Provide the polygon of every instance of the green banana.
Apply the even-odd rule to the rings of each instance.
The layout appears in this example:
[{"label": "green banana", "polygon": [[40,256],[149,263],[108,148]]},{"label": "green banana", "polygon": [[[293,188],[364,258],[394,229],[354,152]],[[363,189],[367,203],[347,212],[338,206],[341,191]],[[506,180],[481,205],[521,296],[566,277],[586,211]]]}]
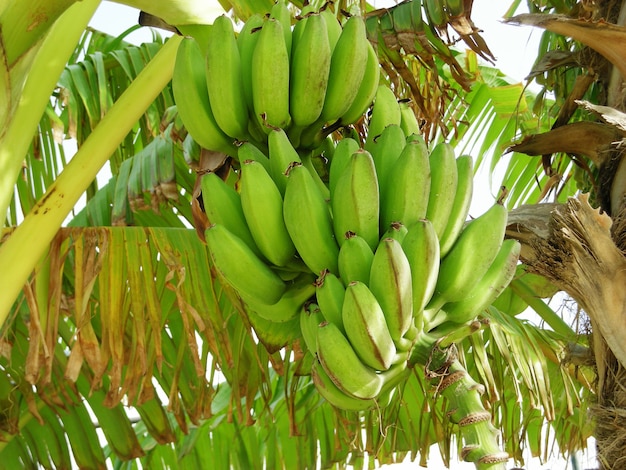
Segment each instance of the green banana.
[{"label": "green banana", "polygon": [[232,21],[226,15],[220,15],[214,22],[209,32],[209,38],[206,57],[206,86],[209,94],[209,98],[216,121],[224,133],[237,140],[246,140],[248,136],[248,113],[243,86],[243,78],[240,55]]},{"label": "green banana", "polygon": [[342,319],[346,334],[355,351],[363,363],[380,372],[390,368],[396,353],[396,348],[389,330],[386,315],[376,297],[364,282],[352,281],[346,288],[344,303],[342,307]]},{"label": "green banana", "polygon": [[320,9],[320,14],[325,17],[325,22],[327,29],[327,33],[330,47],[333,52],[342,32],[342,27],[334,12],[329,8],[329,1]]},{"label": "green banana", "polygon": [[324,104],[329,77],[332,52],[330,48],[324,16],[317,14],[313,14],[299,21],[305,24],[304,30],[294,43],[294,48],[291,60],[290,77],[290,113],[292,120],[292,125],[304,127],[314,123],[320,117]]},{"label": "green banana", "polygon": [[381,237],[381,239],[392,238],[396,240],[401,243],[403,242],[404,238],[408,232],[408,228],[403,224],[399,222],[392,222],[390,225]]},{"label": "green banana", "polygon": [[293,146],[284,130],[279,128],[271,129],[267,138],[270,158],[269,161],[270,173],[283,197],[284,195],[287,183],[287,177],[286,172],[288,167],[294,162],[301,162],[300,156]]},{"label": "green banana", "polygon": [[274,322],[280,323],[290,321],[299,315],[304,305],[315,293],[315,285],[314,287],[315,276],[310,273],[301,273],[293,280],[285,283],[287,288],[280,298],[276,303],[269,305],[260,302],[255,298],[242,295],[242,300],[261,318]]},{"label": "green banana", "polygon": [[295,253],[295,247],[286,228],[283,216],[283,200],[279,190],[274,181],[262,164],[254,160],[248,160],[243,162],[241,169],[240,186],[240,195],[244,216],[256,245],[266,259],[276,266],[284,266],[294,259]]},{"label": "green banana", "polygon": [[286,285],[275,272],[274,272],[251,250],[247,244],[222,225],[214,224],[205,231],[205,237],[213,263],[226,281],[241,294],[249,298],[253,298],[265,304],[272,305],[279,301],[286,289]]},{"label": "green banana", "polygon": [[187,131],[199,145],[207,149],[235,156],[237,152],[232,139],[227,136],[218,125],[212,112],[206,85],[206,68],[204,64],[205,60],[200,47],[193,38],[184,38],[181,42],[177,52],[172,79],[172,89],[178,112]]},{"label": "green banana", "polygon": [[324,321],[324,317],[320,309],[317,304],[311,302],[303,305],[300,311],[300,326],[302,337],[309,352],[314,355],[317,353],[317,330],[320,324]]},{"label": "green banana", "polygon": [[433,296],[438,278],[440,258],[439,242],[431,221],[424,219],[419,221],[409,228],[402,242],[402,247],[406,255],[411,268],[412,284],[413,306],[416,327],[421,331],[424,309]]},{"label": "green banana", "polygon": [[352,104],[345,113],[341,116],[340,121],[342,125],[348,125],[356,122],[363,117],[373,101],[379,84],[380,74],[380,67],[378,57],[372,44],[368,40],[368,53],[365,71],[362,82]]},{"label": "green banana", "polygon": [[339,255],[339,248],[335,239],[329,208],[324,196],[320,190],[309,170],[300,163],[294,163],[287,171],[288,178],[284,196],[283,213],[286,226],[299,255],[312,272],[318,275],[326,269],[338,275],[338,268],[337,259]]},{"label": "green banana", "polygon": [[431,26],[442,27],[446,25],[448,21],[448,17],[444,7],[444,0],[424,0],[423,4],[425,9],[428,20],[428,22]]},{"label": "green banana", "polygon": [[471,156],[467,155],[463,155],[456,159],[458,181],[451,211],[448,220],[440,238],[441,258],[445,257],[454,244],[462,230],[467,218],[471,204],[473,189],[473,160]]},{"label": "green banana", "polygon": [[337,181],[350,160],[352,154],[359,149],[359,144],[355,139],[349,138],[342,138],[337,144],[330,163],[328,188],[329,187],[331,198],[332,198]]},{"label": "green banana", "polygon": [[353,232],[346,232],[345,239],[339,250],[338,257],[338,269],[340,278],[346,287],[351,281],[359,281],[365,283],[369,282],[371,266],[374,257],[374,253],[365,239],[357,235]]},{"label": "green banana", "polygon": [[269,18],[278,20],[281,24],[283,33],[284,41],[289,55],[291,55],[292,45],[292,33],[291,29],[292,23],[292,15],[286,3],[282,0],[278,0],[272,7],[270,11]]},{"label": "green banana", "polygon": [[395,125],[400,126],[401,120],[401,116],[400,107],[393,91],[386,84],[380,84],[377,89],[371,114],[368,125],[368,131],[365,146],[366,150],[370,146],[377,137],[382,134],[383,130],[390,125]]},{"label": "green banana", "polygon": [[[247,19],[237,38],[237,44],[239,49],[241,66],[243,92],[244,94],[248,112],[250,115],[254,114],[253,98],[252,91],[252,59],[257,41],[259,37],[259,32],[264,22],[263,17],[258,14],[254,14]],[[249,123],[250,129],[259,124],[256,119],[250,119]]]},{"label": "green banana", "polygon": [[517,240],[508,239],[503,242],[498,253],[487,271],[474,288],[472,294],[460,301],[445,304],[435,318],[429,325],[429,329],[443,322],[452,322],[458,324],[463,324],[472,320],[492,303],[508,285],[513,278],[515,274],[521,246]]},{"label": "green banana", "polygon": [[401,116],[400,126],[404,132],[406,136],[414,134],[420,135],[421,131],[420,126],[418,122],[415,114],[413,110],[410,105],[410,99],[403,99],[399,100],[399,104]]},{"label": "green banana", "polygon": [[328,374],[317,359],[311,369],[311,377],[316,388],[322,397],[333,406],[344,411],[365,411],[376,407],[377,403],[375,399],[362,399],[349,395],[337,386],[332,380]]},{"label": "green banana", "polygon": [[271,18],[265,21],[260,32],[252,57],[251,78],[254,115],[264,131],[269,134],[271,127],[286,128],[290,122],[289,107],[289,56],[283,32],[283,25],[277,20]]},{"label": "green banana", "polygon": [[385,192],[389,191],[386,187],[394,185],[389,181],[389,176],[393,169],[395,164],[406,144],[406,137],[399,125],[391,124],[384,129],[378,137],[371,141],[366,143],[364,148],[370,152],[374,161],[379,184],[379,191]]},{"label": "green banana", "polygon": [[392,238],[383,238],[377,248],[372,261],[369,283],[369,287],[382,309],[391,336],[394,342],[398,342],[409,329],[413,322],[413,302],[411,266],[400,242]]},{"label": "green banana", "polygon": [[345,334],[345,329],[343,325],[342,314],[342,308],[345,296],[345,287],[341,280],[334,274],[325,269],[320,275],[315,282],[317,303],[325,320],[333,323],[337,325],[341,331]]},{"label": "green banana", "polygon": [[453,207],[458,181],[457,167],[455,160],[454,149],[449,143],[438,143],[432,150],[429,157],[431,180],[429,200],[426,216],[432,223],[439,238],[441,236],[448,222]]},{"label": "green banana", "polygon": [[447,256],[441,260],[438,278],[434,296],[429,303],[426,308],[431,311],[430,315],[446,303],[461,301],[470,294],[487,271],[498,253],[503,242],[507,218],[507,211],[505,207],[499,204],[495,204],[482,215],[467,224]]},{"label": "green banana", "polygon": [[446,10],[450,17],[460,17],[464,15],[465,11],[465,0],[446,0],[445,2],[446,6]]},{"label": "green banana", "polygon": [[430,187],[430,173],[428,151],[422,138],[408,142],[399,156],[389,174],[387,183],[381,198],[381,209],[380,224],[381,232],[393,222],[399,222],[409,227],[419,220],[425,218],[428,206]]},{"label": "green banana", "polygon": [[379,238],[379,218],[380,206],[379,189],[376,171],[371,154],[362,148],[353,153],[337,182],[331,200],[334,231],[339,244],[343,244],[345,234],[349,231],[353,232],[365,239],[372,250],[376,248]]},{"label": "green banana", "polygon": [[245,242],[252,251],[258,256],[263,256],[254,239],[247,224],[243,210],[240,194],[231,186],[226,183],[216,173],[208,173],[202,177],[201,182],[203,206],[209,223],[222,225],[235,235]]},{"label": "green banana", "polygon": [[342,32],[334,48],[332,55],[327,89],[321,117],[322,121],[332,123],[339,119],[350,107],[357,94],[365,73],[368,53],[368,41],[366,36],[364,19],[359,16],[351,16],[343,26]]},{"label": "green banana", "polygon": [[320,363],[335,385],[349,395],[363,399],[371,399],[376,397],[382,388],[385,379],[373,369],[367,366],[361,361],[348,340],[334,323],[322,322],[319,326],[317,332],[317,355]]},{"label": "green banana", "polygon": [[238,146],[237,158],[241,166],[244,162],[248,160],[253,160],[259,162],[264,167],[266,171],[269,171],[271,164],[269,159],[256,145],[249,142],[241,142]]}]

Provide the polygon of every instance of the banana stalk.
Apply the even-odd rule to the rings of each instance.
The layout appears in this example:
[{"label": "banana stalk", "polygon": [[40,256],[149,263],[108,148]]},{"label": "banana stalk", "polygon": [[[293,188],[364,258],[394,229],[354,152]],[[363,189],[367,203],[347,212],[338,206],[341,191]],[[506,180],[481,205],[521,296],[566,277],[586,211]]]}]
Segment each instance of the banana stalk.
[{"label": "banana stalk", "polygon": [[[13,303],[39,259],[49,245],[61,224],[98,172],[148,107],[156,98],[171,79],[177,48],[180,42],[181,37],[172,37],[139,75],[109,111],[57,179],[4,244],[0,246],[0,265],[12,268],[0,271],[0,283],[4,288],[0,303],[0,324],[4,323]],[[0,148],[2,153],[8,151],[5,140]],[[0,162],[4,160],[0,153]],[[65,34],[64,30],[57,34]]]}]

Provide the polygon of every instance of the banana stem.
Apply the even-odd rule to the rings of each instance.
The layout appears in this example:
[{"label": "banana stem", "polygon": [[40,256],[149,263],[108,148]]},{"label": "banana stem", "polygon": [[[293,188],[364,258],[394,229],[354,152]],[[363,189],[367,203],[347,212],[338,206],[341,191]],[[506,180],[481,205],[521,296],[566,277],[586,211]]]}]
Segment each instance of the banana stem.
[{"label": "banana stem", "polygon": [[158,53],[137,77],[109,111],[55,181],[5,243],[0,246],[0,266],[6,267],[0,271],[0,283],[3,287],[3,294],[0,298],[0,326],[4,323],[17,296],[64,220],[101,168],[142,115],[171,79],[176,53],[181,37],[175,36],[168,40]]},{"label": "banana stem", "polygon": [[[10,116],[6,130],[0,133],[0,217],[3,222],[14,192],[14,186],[23,161],[35,131],[59,77],[88,23],[100,3],[100,0],[84,0],[71,5],[52,25],[40,45],[32,44],[30,46],[40,48],[29,70],[14,114]],[[21,2],[26,6],[29,2]]]}]

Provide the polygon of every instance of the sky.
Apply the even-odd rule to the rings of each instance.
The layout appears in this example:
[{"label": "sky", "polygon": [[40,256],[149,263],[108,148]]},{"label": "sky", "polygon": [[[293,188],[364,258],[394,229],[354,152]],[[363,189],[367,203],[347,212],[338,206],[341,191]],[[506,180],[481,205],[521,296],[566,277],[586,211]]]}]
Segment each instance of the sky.
[{"label": "sky", "polygon": [[[501,19],[512,1],[474,0],[472,18],[476,26],[482,30],[481,34],[496,58],[495,66],[515,81],[522,82],[529,73],[536,55],[541,33],[539,29],[504,24]],[[104,0],[89,25],[94,28],[117,36],[137,23],[138,10],[119,4]],[[475,194],[474,198],[477,203],[472,205],[472,210],[479,213],[494,201],[493,195],[489,194],[488,185],[475,185]],[[534,460],[528,462],[527,468],[551,470],[569,469],[574,468],[563,460],[555,460],[543,465]],[[127,40],[137,44],[152,40],[149,31],[142,29],[131,34]],[[436,458],[438,454],[437,448],[432,450],[429,468],[436,469],[445,467]],[[405,468],[415,468],[415,464],[397,464],[392,466],[383,466],[389,470],[401,470]],[[475,468],[473,464],[469,464],[454,462],[453,469],[468,470]],[[596,465],[588,454],[581,461],[584,468]],[[380,6],[396,4],[387,0],[377,0],[375,4]],[[216,17],[224,12],[215,0]],[[525,12],[520,9],[518,13]]]}]

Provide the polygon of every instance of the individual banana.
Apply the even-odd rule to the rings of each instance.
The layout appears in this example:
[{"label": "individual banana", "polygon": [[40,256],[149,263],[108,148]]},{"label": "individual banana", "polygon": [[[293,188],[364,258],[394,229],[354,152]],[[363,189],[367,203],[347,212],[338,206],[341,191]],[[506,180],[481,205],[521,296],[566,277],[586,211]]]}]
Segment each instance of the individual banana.
[{"label": "individual banana", "polygon": [[340,23],[335,14],[330,8],[330,2],[327,2],[320,10],[320,14],[325,17],[325,22],[327,29],[327,33],[330,47],[333,52],[342,32],[342,28]]},{"label": "individual banana", "polygon": [[433,296],[438,278],[440,258],[439,242],[434,228],[429,220],[424,219],[417,222],[408,229],[406,234],[402,241],[402,247],[411,268],[412,284],[413,306],[416,327],[421,331],[424,309]]},{"label": "individual banana", "polygon": [[240,55],[231,18],[221,14],[214,22],[209,32],[209,38],[206,57],[206,84],[212,109],[217,123],[224,132],[231,137],[238,140],[245,140],[248,136],[248,111],[244,93],[243,78]]},{"label": "individual banana", "polygon": [[284,266],[294,259],[295,253],[295,247],[286,228],[283,215],[283,199],[276,184],[262,164],[254,160],[247,160],[242,163],[240,182],[240,193],[243,212],[255,243],[265,258],[277,266]]},{"label": "individual banana", "polygon": [[521,246],[517,240],[508,239],[503,242],[497,255],[487,271],[474,288],[471,295],[459,301],[445,304],[431,323],[430,328],[444,322],[451,322],[459,324],[463,324],[472,320],[492,303],[508,285],[513,278],[515,274]]},{"label": "individual banana", "polygon": [[[249,115],[254,115],[254,110],[252,92],[252,59],[257,41],[259,37],[259,33],[264,21],[262,16],[258,14],[254,14],[247,19],[237,37],[237,44],[239,49],[241,65],[242,81],[243,91],[245,98]],[[249,121],[249,129],[259,124],[255,118]]]},{"label": "individual banana", "polygon": [[199,145],[207,149],[231,155],[236,155],[236,148],[233,143],[233,139],[227,136],[218,125],[212,111],[207,90],[205,60],[200,47],[195,39],[186,37],[181,42],[178,49],[172,79],[172,87],[179,114],[187,131]]},{"label": "individual banana", "polygon": [[457,168],[455,160],[454,149],[449,143],[438,143],[431,151],[429,158],[431,177],[430,193],[426,216],[432,223],[439,238],[441,236],[448,222],[453,207],[458,180]]},{"label": "individual banana", "polygon": [[272,127],[286,128],[290,122],[289,107],[289,77],[290,73],[289,56],[281,22],[271,18],[264,22],[257,41],[252,58],[251,78],[254,115],[264,131],[268,133]]},{"label": "individual banana", "polygon": [[360,399],[348,394],[336,385],[321,365],[319,360],[315,360],[311,369],[311,377],[316,388],[322,397],[333,406],[344,411],[365,411],[376,407],[377,403],[375,399]]},{"label": "individual banana", "polygon": [[329,77],[332,52],[328,40],[327,29],[324,16],[317,14],[312,14],[301,20],[304,25],[304,29],[295,42],[291,60],[290,77],[290,113],[292,120],[292,124],[303,128],[313,123],[320,117],[324,104]]},{"label": "individual banana", "polygon": [[269,158],[254,144],[250,142],[239,142],[238,147],[237,158],[241,166],[246,160],[253,160],[258,162],[264,167],[266,171],[270,171],[270,166],[271,166]]},{"label": "individual banana", "polygon": [[287,183],[287,177],[286,172],[289,166],[294,162],[301,162],[300,156],[292,144],[284,130],[279,128],[271,129],[267,138],[270,158],[269,161],[270,173],[276,184],[281,194],[284,195]]},{"label": "individual banana", "polygon": [[317,351],[317,330],[320,324],[325,321],[322,313],[318,305],[313,302],[308,302],[303,305],[300,310],[300,327],[303,339],[308,350],[311,354],[316,355]]},{"label": "individual banana", "polygon": [[205,237],[209,250],[211,258],[216,268],[230,285],[241,294],[249,298],[253,298],[265,304],[272,305],[279,301],[286,289],[286,285],[275,272],[258,257],[254,253],[245,242],[235,235],[222,225],[214,224],[205,231]]},{"label": "individual banana", "polygon": [[446,0],[445,2],[446,6],[446,10],[449,16],[453,18],[463,16],[465,12],[465,0]]},{"label": "individual banana", "polygon": [[338,264],[339,248],[335,239],[329,208],[324,196],[315,182],[310,172],[300,163],[295,163],[287,171],[288,178],[284,196],[283,213],[286,226],[299,255],[312,272],[317,275],[326,269],[338,275]]},{"label": "individual banana", "polygon": [[378,371],[383,371],[390,368],[396,353],[396,348],[387,325],[387,318],[375,295],[371,292],[367,284],[357,281],[353,281],[347,285],[342,310],[342,318],[346,334],[355,351],[363,363]]},{"label": "individual banana", "polygon": [[340,36],[334,48],[332,55],[327,89],[321,117],[322,121],[333,123],[342,116],[349,109],[357,94],[365,73],[368,53],[368,41],[366,36],[364,19],[359,16],[352,16],[345,22]]},{"label": "individual banana", "polygon": [[378,137],[366,143],[364,148],[371,153],[375,165],[380,191],[387,192],[387,187],[393,186],[393,182],[388,182],[389,176],[393,169],[395,164],[406,144],[406,137],[399,125],[393,124],[389,124]]},{"label": "individual banana", "polygon": [[376,170],[371,154],[362,148],[353,153],[337,182],[331,199],[334,231],[339,244],[343,244],[345,234],[349,231],[355,233],[366,240],[372,250],[376,248],[379,238],[379,221],[380,205],[379,190]]},{"label": "individual banana", "polygon": [[328,188],[329,187],[331,198],[332,198],[337,181],[350,160],[353,153],[359,149],[359,144],[355,139],[349,138],[342,138],[337,144],[330,163]]},{"label": "individual banana", "polygon": [[456,161],[458,181],[451,211],[449,215],[448,220],[440,238],[441,258],[445,257],[454,244],[465,224],[469,211],[471,203],[473,191],[473,179],[474,175],[473,168],[473,160],[471,156],[467,155],[461,155]]},{"label": "individual banana", "polygon": [[498,253],[503,242],[507,218],[507,211],[505,207],[499,204],[494,204],[484,214],[468,223],[463,230],[447,256],[441,260],[435,293],[426,309],[436,311],[444,304],[448,302],[458,302],[471,294],[474,288],[487,271]]},{"label": "individual banana", "polygon": [[263,256],[256,244],[246,221],[243,210],[240,194],[231,186],[226,183],[216,173],[208,173],[202,177],[201,182],[203,206],[209,223],[222,225],[233,234],[245,242],[252,251],[258,256]]},{"label": "individual banana", "polygon": [[372,44],[368,40],[368,53],[365,71],[361,84],[355,97],[351,105],[345,113],[341,116],[340,121],[343,126],[355,123],[364,116],[374,99],[378,88],[380,76],[380,66],[378,57]]},{"label": "individual banana", "polygon": [[428,151],[423,139],[419,138],[410,140],[405,146],[390,172],[381,197],[381,207],[380,224],[381,232],[393,222],[399,222],[409,227],[419,220],[426,217],[430,190],[430,173]]},{"label": "individual banana", "polygon": [[269,305],[260,302],[255,298],[251,298],[243,294],[242,298],[248,305],[248,307],[258,314],[262,318],[278,323],[290,321],[299,315],[304,305],[315,293],[315,276],[311,273],[301,273],[293,280],[285,283],[287,288],[280,298],[276,303]]},{"label": "individual banana", "polygon": [[372,143],[383,131],[389,125],[395,125],[400,126],[401,118],[400,106],[394,93],[386,84],[380,84],[377,89],[371,114],[368,125],[368,131],[365,146],[365,148],[369,148]]},{"label": "individual banana", "polygon": [[424,0],[424,8],[428,19],[428,23],[433,26],[438,27],[442,27],[446,25],[448,21],[448,17],[445,8],[445,0]]},{"label": "individual banana", "polygon": [[392,222],[390,225],[381,237],[381,240],[387,238],[392,238],[396,240],[401,243],[403,242],[404,238],[408,232],[408,228],[403,224],[399,222]]},{"label": "individual banana", "polygon": [[340,278],[346,287],[351,281],[359,281],[365,283],[369,282],[371,266],[374,257],[374,253],[365,239],[357,235],[353,232],[347,232],[344,237],[345,239],[339,250],[338,259],[338,269]]},{"label": "individual banana", "polygon": [[363,363],[354,350],[352,345],[335,324],[328,322],[322,322],[319,326],[317,332],[317,355],[320,363],[334,384],[342,390],[352,396],[363,399],[373,399],[378,395],[382,388],[384,380],[376,371]]},{"label": "individual banana", "polygon": [[334,274],[325,269],[315,281],[315,291],[317,302],[325,320],[336,324],[341,331],[345,334],[345,329],[343,325],[342,314],[342,308],[345,296],[345,287],[342,281]]},{"label": "individual banana", "polygon": [[401,116],[400,126],[404,132],[406,136],[413,134],[420,134],[421,130],[415,114],[410,104],[411,99],[403,99],[399,100],[399,104]]},{"label": "individual banana", "polygon": [[272,7],[270,11],[269,18],[278,20],[281,24],[283,33],[284,41],[289,55],[291,55],[292,45],[292,33],[291,29],[292,23],[292,15],[284,0],[278,0]]},{"label": "individual banana", "polygon": [[399,342],[413,323],[413,302],[411,266],[400,242],[392,238],[384,238],[380,242],[375,252],[371,267],[369,283],[369,288],[382,308],[388,329],[394,342]]}]

